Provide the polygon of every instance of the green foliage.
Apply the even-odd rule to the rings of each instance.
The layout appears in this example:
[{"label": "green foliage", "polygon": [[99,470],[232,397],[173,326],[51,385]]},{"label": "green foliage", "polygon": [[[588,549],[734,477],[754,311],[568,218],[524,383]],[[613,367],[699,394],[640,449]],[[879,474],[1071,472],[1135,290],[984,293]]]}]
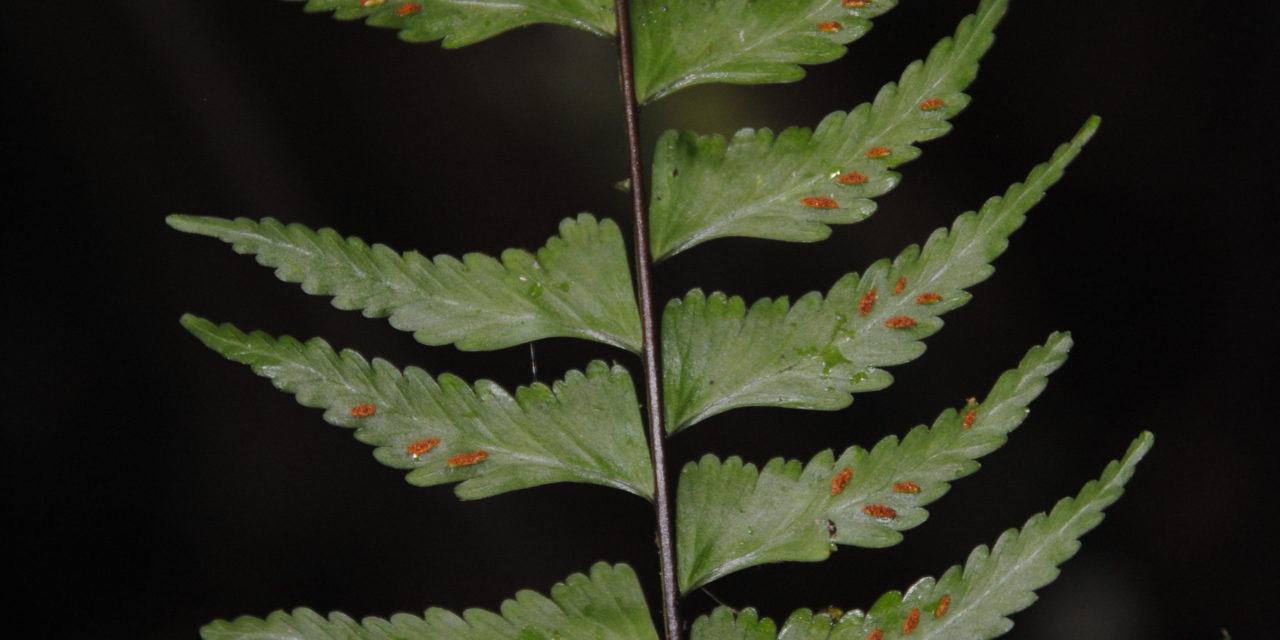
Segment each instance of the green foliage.
[{"label": "green foliage", "polygon": [[[685,87],[712,82],[747,84],[794,82],[804,77],[802,66],[830,62],[846,53],[845,45],[867,33],[872,19],[895,7],[897,0],[868,0],[864,3],[835,0],[703,0],[696,2],[673,2],[669,0],[635,0],[633,10],[638,94],[641,103],[651,102]],[[305,0],[308,12],[332,12],[341,20],[364,19],[370,25],[395,29],[403,40],[414,42],[442,41],[446,49],[469,45],[518,27],[542,23],[570,26],[603,36],[612,36],[617,29],[610,0]]]},{"label": "green foliage", "polygon": [[[281,389],[296,394],[301,405],[325,409],[325,420],[337,426],[355,428],[357,439],[376,447],[374,457],[387,466],[409,470],[408,481],[421,486],[461,482],[455,491],[461,498],[478,498],[553,482],[583,482],[615,487],[650,499],[653,477],[631,379],[625,369],[593,361],[584,374],[575,371],[550,387],[540,384],[519,388],[514,397],[493,382],[481,381],[472,386],[448,373],[435,379],[414,366],[402,372],[380,358],[371,363],[349,349],[339,354],[320,338],[301,343],[287,336],[277,339],[258,331],[248,336],[229,324],[220,326],[190,315],[183,317],[184,326],[214,350],[231,359],[248,365]],[[447,463],[455,456],[484,450],[488,457],[478,464],[457,466]],[[429,452],[413,455],[411,444],[432,439],[439,441]],[[362,417],[356,407],[370,407],[375,413]]]},{"label": "green foliage", "polygon": [[462,350],[496,349],[548,337],[578,337],[638,351],[640,343],[638,314],[620,232],[613,222],[584,215],[561,222],[560,234],[535,254],[511,248],[503,253],[500,261],[478,253],[465,254],[461,260],[443,254],[431,260],[414,251],[399,254],[382,244],[368,245],[356,237],[344,238],[329,228],[316,232],[298,224],[284,225],[271,218],[260,221],[172,215],[167,222],[176,229],[223,239],[239,253],[256,254],[259,263],[276,268],[276,276],[286,282],[299,282],[308,294],[334,296],[333,304],[340,309],[361,309],[366,317],[388,317],[395,328],[413,332],[417,341],[430,345],[456,344]]},{"label": "green foliage", "polygon": [[[871,199],[895,188],[901,176],[889,169],[920,156],[914,143],[939,137],[951,129],[947,121],[966,106],[970,98],[962,92],[977,75],[978,61],[994,41],[993,30],[1007,8],[1004,0],[987,0],[974,15],[963,20],[954,38],[944,39],[935,46],[925,62],[911,63],[896,84],[885,85],[873,103],[861,105],[848,113],[837,111],[827,116],[812,133],[806,128],[789,128],[776,136],[768,129],[743,129],[728,142],[722,137],[667,131],[659,140],[655,154],[652,191],[653,253],[658,260],[706,241],[731,235],[801,242],[821,241],[832,233],[829,225],[855,223],[873,214],[876,205]],[[824,206],[806,206],[801,200],[824,197]],[[870,157],[866,154],[880,147],[890,152],[882,157]],[[935,98],[942,104],[925,103]]]},{"label": "green foliage", "polygon": [[668,0],[637,0],[634,15],[636,35],[637,91],[641,102],[650,102],[685,87],[711,82],[750,84],[793,82],[803,78],[804,70],[797,65],[825,63],[843,56],[846,44],[864,35],[871,28],[870,20],[896,6],[896,0],[872,0],[862,7],[845,6],[838,0],[710,0],[699,2],[675,2]]},{"label": "green foliage", "polygon": [[[1098,119],[1092,117],[1069,143],[1060,146],[1049,161],[1034,168],[1023,183],[1012,185],[1003,196],[990,198],[978,213],[963,213],[949,229],[937,229],[921,249],[912,245],[891,262],[882,259],[861,275],[849,274],[840,279],[824,297],[811,292],[790,306],[786,298],[759,300],[748,308],[742,298],[718,293],[708,297],[697,291],[669,304],[664,315],[663,353],[669,430],[674,432],[729,409],[748,406],[773,406],[834,411],[850,405],[852,393],[879,390],[893,379],[877,367],[899,364],[916,358],[925,350],[921,340],[943,327],[940,315],[965,304],[971,298],[964,289],[984,280],[994,271],[989,263],[1006,250],[1008,236],[1023,224],[1026,211],[1039,201],[1098,128]],[[911,326],[894,326],[895,318],[910,318]]]},{"label": "green foliage", "polygon": [[388,619],[369,617],[359,622],[344,614],[334,613],[327,618],[303,607],[290,613],[278,611],[263,619],[242,617],[230,622],[218,620],[202,629],[203,640],[550,640],[561,638],[608,640],[658,640],[635,574],[628,566],[599,563],[592,567],[590,577],[576,573],[553,587],[550,598],[529,590],[519,592],[514,599],[505,601],[499,614],[480,609],[469,609],[461,616],[439,608],[428,609],[422,617],[396,613]]},{"label": "green foliage", "polygon": [[867,612],[853,610],[837,620],[804,609],[793,613],[779,632],[771,620],[758,618],[754,610],[746,610],[737,615],[723,607],[694,622],[692,640],[863,640],[878,628],[886,639],[909,635],[915,640],[981,640],[1002,635],[1014,625],[1007,617],[1035,602],[1035,591],[1057,578],[1059,565],[1073,556],[1080,547],[1079,538],[1099,524],[1104,517],[1103,510],[1119,498],[1136,465],[1153,445],[1153,435],[1145,432],[1133,442],[1123,459],[1109,463],[1100,478],[1086,484],[1075,498],[1063,498],[1048,515],[1042,513],[1031,517],[1020,530],[1006,530],[991,549],[981,546],[972,551],[964,567],[953,566],[938,579],[922,578],[904,593],[890,592],[878,599]]},{"label": "green foliage", "polygon": [[334,12],[336,18],[344,20],[364,19],[371,25],[396,29],[402,39],[412,42],[426,42],[443,39],[443,45],[448,48],[455,48],[478,42],[515,28],[538,23],[559,24],[578,28],[600,35],[611,36],[615,30],[612,2],[608,0],[416,0],[306,0],[305,9],[310,12]]},{"label": "green foliage", "polygon": [[[850,405],[853,393],[884,389],[893,379],[883,368],[917,358],[946,313],[969,302],[967,289],[989,277],[1012,232],[1092,137],[1099,122],[1095,117],[1022,182],[897,256],[841,278],[825,293],[755,301],[696,289],[668,304],[661,321],[662,387],[669,435],[729,409],[753,405],[834,411]],[[597,483],[661,502],[666,469],[654,469],[631,375],[625,367],[597,361],[551,385],[535,384],[510,393],[489,380],[471,383],[333,349],[325,342],[245,332],[187,315],[182,324],[216,352],[244,364],[374,448],[374,456],[420,486],[455,483],[457,496],[470,499],[556,482]],[[806,462],[776,458],[759,467],[735,457],[706,456],[682,469],[677,494],[678,583],[682,593],[742,568],[769,562],[823,560],[840,545],[875,548],[894,544],[929,516],[925,508],[1005,442],[1072,347],[1069,335],[1057,333],[999,379],[986,397],[942,412],[934,422],[873,445],[819,453]],[[668,132],[660,139],[653,165],[651,240],[659,260],[714,238],[736,236],[811,243],[874,212],[873,198],[893,188],[900,177],[891,169],[920,155],[914,144],[946,134],[1006,9],[1006,0],[982,0],[976,12],[867,104],[829,115],[816,129],[743,130],[731,139]],[[575,337],[642,352],[640,316],[621,232],[613,222],[581,213],[536,253],[510,249],[498,259],[478,254],[431,258],[278,221],[170,216],[173,228],[221,239],[312,294],[332,296],[334,306],[386,319],[426,345],[453,345],[462,350],[498,349],[548,337]],[[1145,432],[1123,457],[1077,495],[970,555],[968,563],[839,618],[798,610],[781,628],[747,608],[739,614],[724,607],[695,622],[692,636],[701,640],[858,640],[905,635],[951,640],[997,637],[1013,624],[1005,617],[1029,605],[1115,499],[1153,440]],[[634,0],[637,91],[645,102],[705,82],[759,83],[797,81],[802,67],[838,58],[895,0]],[[495,613],[469,609],[461,617],[441,610],[358,622],[340,613],[325,617],[306,609],[209,625],[205,639],[657,639],[649,611],[630,567],[602,564],[553,588],[549,598],[524,590]],[[403,39],[463,46],[523,25],[552,22],[610,37],[617,29],[609,0],[309,0],[305,9],[398,29]]]},{"label": "green foliage", "polygon": [[[900,442],[894,435],[884,438],[871,451],[851,446],[837,457],[829,450],[817,454],[808,464],[776,457],[760,469],[735,457],[722,461],[710,454],[686,466],[681,475],[678,495],[680,584],[684,592],[738,570],[768,562],[825,560],[837,544],[879,548],[899,543],[902,531],[920,525],[928,516],[923,506],[941,497],[950,488],[949,482],[975,472],[979,466],[974,460],[999,448],[1027,415],[1027,405],[1043,391],[1047,377],[1064,362],[1072,340],[1065,334],[1053,334],[1043,346],[1032,348],[1016,369],[1004,373],[986,398],[959,411],[946,409],[929,428],[922,425],[910,431]],[[874,516],[862,510],[872,505],[891,508],[892,517]],[[832,482],[846,469],[850,474],[838,490]]]}]

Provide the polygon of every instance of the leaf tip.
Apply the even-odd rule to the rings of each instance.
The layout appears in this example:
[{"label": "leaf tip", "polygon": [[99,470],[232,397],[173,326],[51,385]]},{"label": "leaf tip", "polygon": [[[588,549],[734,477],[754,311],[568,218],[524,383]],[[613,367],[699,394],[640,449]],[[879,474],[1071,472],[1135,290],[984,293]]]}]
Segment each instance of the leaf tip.
[{"label": "leaf tip", "polygon": [[216,330],[216,324],[207,319],[188,312],[183,314],[179,319],[179,324],[190,332],[197,335],[211,333]]},{"label": "leaf tip", "polygon": [[1073,144],[1078,146],[1088,143],[1096,133],[1101,124],[1101,117],[1095,114],[1090,116],[1081,127],[1073,140]]},{"label": "leaf tip", "polygon": [[178,214],[174,213],[165,217],[165,223],[172,228],[179,231],[188,232],[194,232],[199,218],[195,216],[184,214]]},{"label": "leaf tip", "polygon": [[1068,331],[1058,331],[1051,333],[1044,345],[1053,350],[1065,353],[1070,351],[1074,344],[1073,335]]},{"label": "leaf tip", "polygon": [[589,573],[591,580],[596,582],[600,582],[611,579],[620,579],[632,581],[637,579],[635,572],[628,564],[624,563],[611,564],[605,561],[598,561],[590,568]]},{"label": "leaf tip", "polygon": [[[479,481],[479,478],[470,478],[461,482],[454,487],[453,492],[458,499],[464,501],[469,501],[481,499],[493,496],[501,492],[493,490],[486,482]],[[412,483],[417,484],[411,479],[412,473],[405,477]]]},{"label": "leaf tip", "polygon": [[1135,462],[1143,457],[1154,445],[1155,437],[1152,431],[1146,430],[1142,430],[1133,444],[1129,453],[1126,458],[1133,456]]}]

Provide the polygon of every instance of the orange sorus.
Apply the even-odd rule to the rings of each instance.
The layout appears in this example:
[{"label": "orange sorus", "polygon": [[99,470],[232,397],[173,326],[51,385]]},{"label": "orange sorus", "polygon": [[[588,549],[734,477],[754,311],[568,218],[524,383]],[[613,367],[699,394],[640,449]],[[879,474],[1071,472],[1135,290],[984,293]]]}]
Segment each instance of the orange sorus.
[{"label": "orange sorus", "polygon": [[820,209],[835,209],[839,208],[839,204],[834,199],[823,197],[807,197],[800,200],[801,204],[808,207]]},{"label": "orange sorus", "polygon": [[472,452],[456,455],[451,458],[447,461],[447,465],[451,467],[467,466],[477,464],[485,460],[489,454],[485,451],[481,450]]},{"label": "orange sorus", "polygon": [[896,316],[884,322],[884,326],[895,329],[908,328],[916,325],[916,321],[910,317],[904,316]]},{"label": "orange sorus", "polygon": [[852,477],[852,470],[849,468],[845,468],[832,478],[830,483],[831,489],[831,495],[835,496],[843,492]]},{"label": "orange sorus", "polygon": [[352,417],[363,418],[375,415],[377,411],[376,406],[372,404],[365,403],[354,406],[350,410],[350,414]]},{"label": "orange sorus", "polygon": [[939,602],[935,610],[935,618],[940,618],[945,615],[949,607],[951,600],[950,594],[945,594]]},{"label": "orange sorus", "polygon": [[852,171],[852,172],[842,175],[837,178],[838,182],[845,184],[856,185],[865,183],[869,181],[869,178],[865,175],[857,171]]},{"label": "orange sorus", "polygon": [[862,296],[859,302],[859,315],[864,316],[868,315],[872,309],[877,299],[877,288],[872,288]]},{"label": "orange sorus", "polygon": [[405,450],[408,455],[416,458],[430,451],[440,443],[440,438],[431,438],[418,440],[408,445]]},{"label": "orange sorus", "polygon": [[876,518],[895,518],[897,514],[896,510],[886,505],[878,504],[863,506],[862,511],[866,514]]},{"label": "orange sorus", "polygon": [[913,608],[906,619],[903,624],[903,634],[906,635],[912,633],[918,624],[920,615],[920,611],[919,608]]}]

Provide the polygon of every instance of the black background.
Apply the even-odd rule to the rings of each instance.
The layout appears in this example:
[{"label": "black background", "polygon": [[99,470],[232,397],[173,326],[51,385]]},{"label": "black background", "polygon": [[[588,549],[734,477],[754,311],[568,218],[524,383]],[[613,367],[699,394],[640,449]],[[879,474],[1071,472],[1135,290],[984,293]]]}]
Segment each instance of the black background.
[{"label": "black background", "polygon": [[[4,442],[8,582],[20,592],[8,617],[52,636],[187,638],[210,619],[301,605],[365,615],[498,604],[521,587],[541,590],[598,560],[631,562],[656,603],[651,516],[645,502],[598,487],[554,485],[466,503],[443,487],[416,489],[371,459],[368,449],[244,369],[209,352],[176,324],[181,312],[331,343],[406,364],[520,385],[529,379],[529,353],[524,347],[479,355],[417,345],[407,335],[307,296],[217,241],[175,233],[162,223],[168,212],[281,218],[432,254],[539,247],[561,218],[583,211],[626,220],[621,109],[610,42],[571,29],[534,26],[458,51],[401,43],[388,31],[303,14],[298,4],[244,0],[9,4],[3,18],[6,304],[10,324]],[[836,414],[751,409],[723,414],[673,441],[680,462],[705,453],[800,457],[898,434],[977,393],[1053,330],[1072,329],[1077,346],[1012,441],[931,509],[932,517],[895,549],[843,549],[825,563],[772,565],[739,572],[711,586],[719,599],[779,618],[798,607],[866,607],[879,593],[939,572],[1092,478],[1144,428],[1158,439],[1123,499],[1034,607],[1016,616],[1011,638],[1216,638],[1222,626],[1239,638],[1264,638],[1278,593],[1270,516],[1275,507],[1273,336],[1276,112],[1274,41],[1280,14],[1270,3],[1017,2],[1001,27],[954,133],[928,144],[872,218],[812,245],[721,239],[669,261],[657,271],[664,299],[696,286],[754,297],[802,294],[896,251],[1019,180],[1094,112],[1105,118],[1100,134],[1018,233],[970,305],[949,315],[924,358],[892,370],[898,382]],[[646,139],[672,127],[729,134],[740,127],[814,125],[825,113],[861,103],[944,35],[977,3],[910,0],[889,14],[843,58],[790,85],[694,87],[645,111]],[[543,380],[601,357],[637,366],[626,353],[551,339],[536,345]],[[713,602],[700,592],[688,598],[688,614],[706,612]]]}]

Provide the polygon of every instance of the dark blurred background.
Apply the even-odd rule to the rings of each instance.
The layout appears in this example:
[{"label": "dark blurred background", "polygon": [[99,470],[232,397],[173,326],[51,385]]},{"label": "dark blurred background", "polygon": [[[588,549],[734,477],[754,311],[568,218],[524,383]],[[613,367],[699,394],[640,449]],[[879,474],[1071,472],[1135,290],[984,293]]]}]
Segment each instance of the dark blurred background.
[{"label": "dark blurred background", "polygon": [[[299,337],[317,336],[397,363],[514,385],[529,381],[527,348],[475,354],[421,346],[385,324],[331,308],[216,241],[173,232],[162,221],[168,212],[282,218],[430,254],[540,247],[562,218],[582,211],[627,220],[620,104],[611,42],[565,28],[535,26],[457,51],[402,43],[391,32],[303,13],[299,4],[250,0],[9,3],[3,20],[6,306],[11,320],[3,468],[12,619],[51,631],[67,619],[94,637],[190,638],[210,619],[302,605],[360,615],[496,605],[522,587],[541,590],[598,560],[631,562],[655,600],[652,517],[645,502],[598,487],[556,485],[466,503],[445,487],[417,489],[371,459],[370,450],[253,374],[205,349],[176,324],[182,311]],[[1278,592],[1270,513],[1275,507],[1273,332],[1276,140],[1275,39],[1280,13],[1270,2],[1016,2],[971,92],[974,101],[947,137],[928,144],[874,217],[813,245],[722,239],[668,261],[658,272],[664,298],[698,286],[752,296],[801,295],[889,255],[1018,181],[1094,112],[1105,118],[1100,134],[1019,232],[970,306],[950,314],[923,359],[892,369],[898,383],[835,414],[748,409],[718,416],[673,442],[681,462],[711,451],[762,462],[774,455],[797,457],[899,434],[978,392],[1053,330],[1072,329],[1077,348],[1010,443],[931,509],[932,517],[895,549],[843,549],[825,563],[773,565],[740,572],[711,586],[720,600],[780,618],[798,607],[866,607],[880,593],[942,570],[1093,478],[1144,428],[1159,438],[1122,500],[1033,608],[1016,615],[1012,638],[1216,639],[1224,626],[1238,638],[1261,638]],[[909,0],[886,16],[843,58],[788,86],[700,86],[662,101],[644,113],[647,140],[668,127],[729,134],[741,127],[815,125],[825,113],[867,101],[978,4],[973,1]],[[637,366],[629,355],[563,339],[536,345],[544,380],[599,357]],[[687,600],[691,616],[714,605],[699,592]]]}]

